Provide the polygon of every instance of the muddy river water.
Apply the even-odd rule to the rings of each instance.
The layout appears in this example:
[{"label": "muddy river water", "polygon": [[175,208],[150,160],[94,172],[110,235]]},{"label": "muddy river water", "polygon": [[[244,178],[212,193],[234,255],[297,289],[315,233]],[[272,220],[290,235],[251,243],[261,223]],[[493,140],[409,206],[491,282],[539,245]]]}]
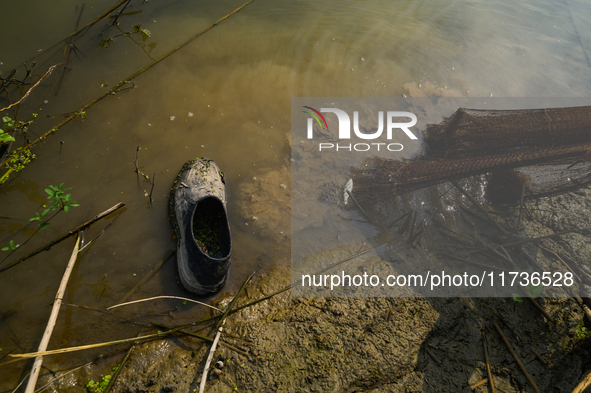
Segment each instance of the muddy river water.
[{"label": "muddy river water", "polygon": [[[127,205],[111,226],[81,258],[73,272],[64,303],[103,310],[116,303],[175,246],[167,215],[168,192],[181,166],[198,155],[214,159],[226,174],[229,216],[234,244],[230,279],[223,292],[233,292],[257,266],[270,267],[289,252],[290,114],[291,97],[387,97],[443,95],[481,97],[586,97],[591,89],[591,26],[587,22],[591,5],[580,0],[507,0],[397,1],[255,1],[125,85],[131,88],[105,98],[63,127],[34,150],[37,159],[0,187],[0,246],[23,243],[37,226],[28,220],[43,209],[46,187],[63,183],[79,206],[59,215],[11,258],[20,256],[121,201]],[[131,1],[114,27],[111,18],[104,19],[74,41],[75,49],[68,59],[66,75],[60,83],[60,66],[19,107],[1,113],[23,121],[34,120],[27,135],[31,140],[59,123],[63,118],[242,5],[243,1]],[[36,80],[52,65],[64,62],[64,44],[44,50],[74,31],[81,10],[79,26],[85,25],[113,5],[112,0],[34,2],[4,3],[1,31],[0,72],[4,78],[17,68],[16,79],[25,77],[24,61]],[[0,355],[35,351],[48,317],[52,302],[73,245],[72,238],[0,275]],[[78,345],[132,336],[138,331],[117,317],[74,306],[64,306],[49,348]],[[163,295],[187,296],[176,281],[174,258],[137,292],[135,298]],[[200,309],[171,300],[121,311],[124,318],[171,312],[182,322]],[[21,362],[0,369],[0,391],[11,390],[26,373]],[[95,224],[86,234],[87,242],[113,221],[113,217]],[[135,174],[134,160],[139,145],[139,168],[155,183],[150,201],[151,183]],[[52,359],[69,364],[91,359],[94,353]],[[7,88],[12,103],[30,87]],[[11,103],[5,91],[0,94],[1,107]],[[150,35],[134,31],[138,24]]]}]

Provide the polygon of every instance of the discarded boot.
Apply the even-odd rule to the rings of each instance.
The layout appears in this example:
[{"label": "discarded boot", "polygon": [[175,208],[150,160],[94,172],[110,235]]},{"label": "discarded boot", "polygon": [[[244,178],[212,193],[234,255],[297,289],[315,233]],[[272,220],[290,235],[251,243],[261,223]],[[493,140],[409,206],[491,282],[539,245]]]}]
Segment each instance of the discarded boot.
[{"label": "discarded boot", "polygon": [[223,174],[215,162],[206,158],[200,158],[186,163],[181,170],[170,192],[169,205],[169,217],[177,239],[177,262],[181,283],[188,291],[198,295],[206,295],[214,293],[221,289],[225,283],[229,269],[232,246],[229,224],[226,209],[226,194]]}]

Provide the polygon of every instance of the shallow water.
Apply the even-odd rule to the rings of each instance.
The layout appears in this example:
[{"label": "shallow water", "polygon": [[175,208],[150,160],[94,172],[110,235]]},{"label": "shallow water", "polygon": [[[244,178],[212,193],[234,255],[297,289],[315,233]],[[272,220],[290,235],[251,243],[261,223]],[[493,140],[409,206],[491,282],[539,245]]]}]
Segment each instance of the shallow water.
[{"label": "shallow water", "polygon": [[[301,96],[399,96],[407,95],[588,97],[591,66],[589,59],[591,28],[584,18],[591,10],[591,6],[580,1],[529,0],[518,4],[510,1],[404,1],[396,3],[378,0],[360,3],[351,1],[256,1],[132,81],[135,88],[104,99],[34,149],[38,159],[0,188],[0,216],[12,217],[0,220],[0,246],[12,239],[21,244],[36,227],[27,220],[41,210],[47,185],[65,183],[80,206],[58,216],[26,246],[30,249],[74,227],[120,201],[127,204],[124,212],[77,263],[64,302],[102,310],[120,300],[174,245],[166,211],[168,190],[183,163],[200,155],[214,159],[227,175],[229,212],[234,244],[230,281],[224,291],[235,291],[257,265],[288,264],[288,236],[277,235],[285,224],[245,208],[256,199],[264,206],[278,200],[274,212],[289,208],[287,195],[254,191],[261,180],[283,184],[290,157],[290,98]],[[59,70],[54,71],[16,111],[4,112],[24,121],[39,113],[30,131],[38,136],[61,121],[61,114],[74,111],[241,5],[241,1],[218,2],[188,1],[163,3],[133,1],[119,20],[119,28],[109,27],[105,19],[75,41],[80,56],[71,55],[67,73],[56,97]],[[72,239],[2,274],[0,341],[1,354],[33,351],[37,346],[72,246]],[[1,74],[6,77],[12,68],[18,68],[17,78],[25,76],[22,62],[37,55],[33,74],[43,75],[50,66],[64,61],[62,44],[46,53],[40,52],[73,31],[78,14],[72,1],[6,3],[4,11],[11,19],[2,25]],[[64,305],[49,348],[76,345],[133,336],[140,328],[120,323],[117,317]],[[173,259],[133,297],[138,298],[160,295],[188,296],[177,284]],[[166,312],[176,306],[182,308],[172,314],[183,319],[201,310],[174,300],[120,310],[125,317]],[[26,372],[20,362],[1,371],[0,390],[11,389]],[[79,25],[83,25],[110,7],[113,1],[87,1]],[[134,160],[138,144],[140,169],[155,180],[152,205],[146,195],[152,186],[135,175]],[[94,355],[87,353],[50,359],[61,364],[83,363]],[[139,34],[114,37],[141,23],[152,35],[144,41]],[[88,242],[113,218],[94,224],[85,236]],[[98,47],[99,39],[115,37],[108,48]],[[12,100],[20,94],[13,86],[9,90]],[[9,103],[2,93],[2,107]]]}]

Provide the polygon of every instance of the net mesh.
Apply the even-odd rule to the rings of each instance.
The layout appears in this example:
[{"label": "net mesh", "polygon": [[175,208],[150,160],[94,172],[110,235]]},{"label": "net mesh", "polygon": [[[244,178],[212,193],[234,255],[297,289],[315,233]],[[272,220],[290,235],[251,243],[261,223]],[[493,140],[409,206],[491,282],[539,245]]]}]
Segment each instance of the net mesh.
[{"label": "net mesh", "polygon": [[496,194],[500,202],[511,202],[520,197],[525,185],[525,199],[539,198],[573,190],[591,183],[591,164],[586,160],[589,154],[585,155],[591,148],[591,106],[562,108],[523,110],[477,110],[460,108],[442,123],[428,126],[425,132],[426,154],[412,160],[398,161],[378,157],[370,158],[360,168],[351,168],[355,196],[360,202],[373,203],[404,193],[449,181],[476,175],[488,174],[488,193],[493,199]]}]

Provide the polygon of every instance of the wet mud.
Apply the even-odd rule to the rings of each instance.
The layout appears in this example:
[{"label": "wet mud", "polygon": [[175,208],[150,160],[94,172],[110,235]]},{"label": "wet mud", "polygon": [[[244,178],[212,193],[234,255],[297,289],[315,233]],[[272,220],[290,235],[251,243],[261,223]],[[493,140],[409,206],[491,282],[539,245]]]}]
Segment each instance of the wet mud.
[{"label": "wet mud", "polygon": [[[469,387],[487,377],[482,338],[483,330],[487,336],[489,361],[496,389],[501,392],[534,392],[533,388],[518,367],[492,323],[497,323],[541,392],[571,392],[591,365],[591,340],[579,338],[577,332],[584,317],[578,302],[556,291],[558,297],[530,299],[498,298],[352,297],[346,298],[292,297],[288,291],[231,315],[225,325],[222,340],[239,351],[219,345],[213,360],[225,363],[220,376],[207,382],[206,392],[404,392],[488,392],[487,383],[473,389]],[[169,392],[196,392],[209,348],[193,337],[179,336],[136,345],[112,391],[128,393]],[[590,190],[582,189],[576,192],[528,203],[521,229],[531,237],[570,229],[585,232],[591,213]],[[290,269],[278,267],[258,274],[238,302],[244,304],[275,292],[290,283]],[[587,237],[579,233],[571,233],[558,238],[542,240],[541,244],[559,254],[568,261],[586,261],[590,251]],[[101,360],[73,377],[52,385],[54,391],[83,391],[89,378],[100,379],[100,375],[106,375],[124,357],[122,353]],[[536,244],[526,249],[545,267],[558,269],[558,262]],[[500,209],[496,215],[501,223],[514,222],[517,209]],[[258,224],[276,231],[278,220],[265,221],[265,214],[260,214]],[[229,295],[213,304],[219,307],[226,306],[233,296]],[[280,174],[274,173],[266,181],[282,181]],[[533,302],[543,308],[551,319],[543,315]],[[210,332],[207,326],[200,334]],[[345,252],[340,248],[334,254]]]}]

